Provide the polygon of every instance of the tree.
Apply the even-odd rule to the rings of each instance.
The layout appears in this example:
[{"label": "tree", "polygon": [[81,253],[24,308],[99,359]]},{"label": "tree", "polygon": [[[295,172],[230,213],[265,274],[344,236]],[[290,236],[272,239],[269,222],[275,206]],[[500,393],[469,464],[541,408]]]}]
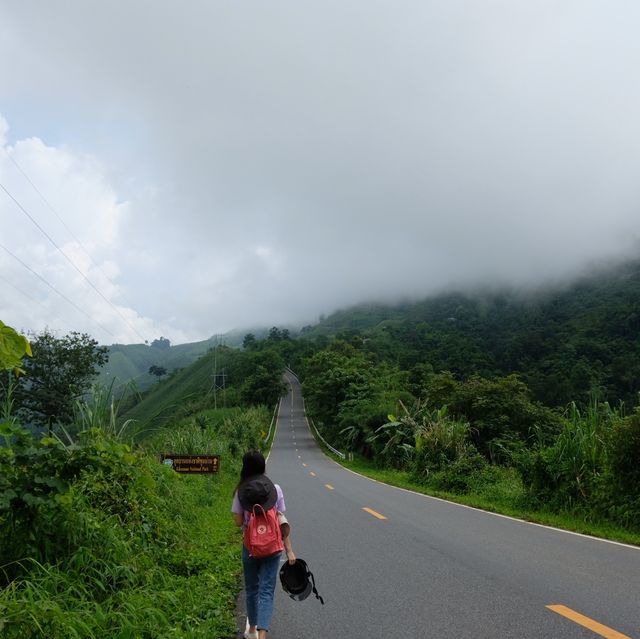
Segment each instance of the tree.
[{"label": "tree", "polygon": [[108,361],[107,348],[98,346],[98,342],[87,334],[73,332],[59,339],[46,329],[43,333],[34,337],[31,343],[33,357],[22,362],[26,375],[20,378],[16,391],[16,403],[19,411],[28,421],[48,425],[57,422],[68,424],[72,419],[74,401],[80,397],[88,390],[99,367]]},{"label": "tree", "polygon": [[242,387],[241,394],[243,401],[249,404],[271,406],[276,403],[285,390],[285,387],[279,375],[275,374],[263,365],[258,365],[252,374],[247,377]]},{"label": "tree", "polygon": [[270,330],[267,339],[273,342],[278,342],[290,339],[290,333],[288,329],[280,329],[274,326]]},{"label": "tree", "polygon": [[457,419],[471,422],[470,438],[481,453],[495,462],[505,447],[509,448],[515,441],[532,443],[536,439],[550,440],[555,438],[561,427],[559,416],[549,408],[531,400],[528,387],[514,374],[489,380],[476,375],[472,376],[467,381],[459,381],[450,373],[433,374],[428,380],[424,390],[430,408],[448,407],[450,414]]},{"label": "tree", "polygon": [[284,365],[280,356],[275,350],[258,350],[260,351],[243,352],[239,362],[234,367],[230,367],[229,381],[234,380],[242,385],[241,395],[244,402],[255,405],[259,404],[268,405],[273,405],[283,393],[285,389],[282,379]]},{"label": "tree", "polygon": [[248,333],[244,336],[243,343],[243,348],[246,350],[254,350],[257,346],[257,341],[255,335],[252,333]]},{"label": "tree", "polygon": [[164,350],[170,350],[171,344],[170,340],[161,336],[161,337],[152,341],[151,346],[157,348]]},{"label": "tree", "polygon": [[370,381],[371,364],[350,345],[344,342],[333,342],[330,350],[325,350],[315,354],[306,361],[302,372],[304,396],[311,413],[320,421],[326,424],[335,424],[341,404],[348,396],[352,386],[367,385]]},{"label": "tree", "polygon": [[148,373],[155,376],[159,378],[167,374],[167,369],[164,367],[159,366],[155,365],[151,365],[148,370]]}]

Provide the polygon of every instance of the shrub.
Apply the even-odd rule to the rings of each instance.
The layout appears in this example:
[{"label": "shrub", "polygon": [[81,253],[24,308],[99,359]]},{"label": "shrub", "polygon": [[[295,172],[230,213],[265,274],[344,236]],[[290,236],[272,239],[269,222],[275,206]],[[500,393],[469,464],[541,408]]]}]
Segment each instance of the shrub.
[{"label": "shrub", "polygon": [[83,534],[87,529],[78,522],[70,492],[72,485],[91,475],[92,482],[85,482],[85,497],[91,503],[98,505],[106,513],[126,523],[140,513],[136,502],[129,497],[130,489],[140,477],[140,471],[128,446],[109,439],[99,430],[86,431],[77,443],[66,446],[58,439],[45,437],[36,441],[29,433],[18,426],[4,423],[0,429],[9,445],[0,450],[0,535],[4,539],[0,552],[0,564],[12,566],[4,572],[9,580],[20,568],[15,562],[27,557],[40,563],[57,562],[67,557],[84,544]]},{"label": "shrub", "polygon": [[470,422],[472,428],[470,435],[471,440],[479,451],[494,463],[509,463],[509,455],[502,455],[502,446],[496,446],[496,442],[511,442],[520,441],[533,443],[534,437],[543,438],[546,443],[551,442],[560,429],[560,418],[552,411],[538,403],[531,401],[529,388],[515,375],[489,380],[476,375],[463,382],[457,381],[451,373],[433,374],[428,380],[425,390],[431,406],[448,405],[449,413],[459,419]]},{"label": "shrub", "polygon": [[544,503],[554,509],[572,508],[578,506],[589,509],[601,483],[607,466],[607,441],[613,425],[619,418],[619,412],[612,410],[608,404],[593,401],[585,412],[581,413],[574,402],[570,405],[562,419],[562,429],[554,443],[550,446],[540,445],[529,451],[522,450],[515,458],[530,496],[533,501],[539,504]]},{"label": "shrub", "polygon": [[445,465],[441,466],[441,470],[434,472],[428,477],[428,485],[436,489],[463,494],[469,492],[472,488],[476,490],[494,478],[492,468],[482,455],[472,449]]},{"label": "shrub", "polygon": [[[1,426],[8,445],[0,450],[0,495],[4,506],[0,515],[0,566],[0,635],[9,639],[46,636],[58,639],[73,637],[189,637],[229,636],[233,633],[239,561],[237,533],[228,515],[230,494],[237,478],[239,460],[228,457],[226,440],[218,440],[225,457],[220,473],[213,482],[176,474],[142,451],[133,454],[128,447],[93,429],[68,446],[53,438],[35,439],[14,424]],[[242,419],[232,415],[231,422],[245,426],[259,423],[255,415]],[[202,429],[191,424],[204,438]]]},{"label": "shrub", "polygon": [[608,462],[607,472],[599,486],[597,504],[598,510],[607,517],[628,527],[640,528],[640,408],[631,415],[615,423],[609,439]]}]

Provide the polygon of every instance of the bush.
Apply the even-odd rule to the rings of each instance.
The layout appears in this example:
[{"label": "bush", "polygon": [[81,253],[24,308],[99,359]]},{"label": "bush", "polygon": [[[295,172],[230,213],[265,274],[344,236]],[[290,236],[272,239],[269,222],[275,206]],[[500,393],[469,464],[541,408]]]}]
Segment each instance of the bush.
[{"label": "bush", "polygon": [[[158,432],[146,449],[134,452],[97,428],[83,432],[75,442],[65,445],[56,438],[36,439],[14,424],[6,423],[1,426],[7,445],[0,449],[0,613],[0,636],[12,639],[47,636],[56,639],[106,637],[219,637],[232,635],[235,629],[234,613],[240,567],[238,532],[227,512],[240,465],[239,455],[245,448],[261,442],[261,433],[268,428],[271,412],[260,408],[244,412],[236,409],[203,414],[198,422],[188,417],[179,428]],[[220,473],[212,481],[199,476],[181,476],[159,463],[156,451],[193,452],[206,446],[222,456]]]},{"label": "bush", "polygon": [[555,510],[579,507],[589,510],[602,482],[607,466],[608,439],[614,423],[619,420],[619,413],[611,409],[608,404],[594,401],[584,413],[580,412],[575,404],[571,404],[562,419],[562,429],[554,443],[549,446],[540,445],[532,450],[523,450],[513,458],[522,474],[523,481],[533,502],[537,504],[545,504]]},{"label": "bush", "polygon": [[476,451],[470,451],[430,475],[427,482],[429,486],[438,490],[449,491],[461,494],[469,493],[472,489],[477,491],[482,486],[494,479],[495,473],[492,473],[492,468],[484,458]]},{"label": "bush", "polygon": [[640,497],[640,408],[637,408],[634,414],[621,420],[616,423],[611,434],[609,456],[609,466],[614,484],[616,489],[632,497]]},{"label": "bush", "polygon": [[132,511],[124,509],[121,499],[139,474],[129,447],[105,438],[101,431],[96,430],[85,433],[80,443],[66,446],[59,440],[47,437],[36,440],[25,430],[5,422],[0,427],[0,432],[10,445],[0,449],[0,536],[5,540],[0,550],[0,563],[12,566],[4,570],[6,574],[13,574],[17,569],[16,561],[28,557],[42,563],[58,561],[67,556],[83,543],[82,534],[83,528],[75,525],[75,519],[69,509],[70,498],[68,494],[73,483],[89,473],[96,478],[96,487],[102,482],[109,486],[109,500],[99,496],[102,507],[110,514],[125,518]]},{"label": "bush", "polygon": [[489,380],[476,375],[463,382],[457,381],[450,372],[429,376],[425,390],[431,406],[448,406],[450,414],[459,419],[470,422],[472,429],[469,436],[477,449],[488,459],[495,463],[509,463],[509,455],[501,454],[502,446],[495,446],[495,442],[518,441],[533,443],[535,437],[542,438],[548,444],[560,430],[560,418],[551,410],[536,402],[531,401],[529,388],[515,375]]},{"label": "bush", "polygon": [[640,409],[636,409],[633,414],[615,423],[610,436],[609,442],[607,471],[598,487],[596,507],[604,516],[630,528],[640,528]]}]

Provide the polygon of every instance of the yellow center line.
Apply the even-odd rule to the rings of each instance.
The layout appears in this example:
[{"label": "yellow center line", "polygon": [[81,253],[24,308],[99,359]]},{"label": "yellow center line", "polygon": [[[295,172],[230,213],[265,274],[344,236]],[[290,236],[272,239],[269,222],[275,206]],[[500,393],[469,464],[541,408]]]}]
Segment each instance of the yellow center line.
[{"label": "yellow center line", "polygon": [[381,520],[385,520],[388,518],[374,510],[367,507],[363,507],[362,510]]},{"label": "yellow center line", "polygon": [[551,610],[598,634],[607,639],[631,639],[630,637],[610,628],[575,611],[563,605],[547,605],[546,607]]},{"label": "yellow center line", "polygon": [[329,484],[325,484],[325,487],[329,490],[334,490],[334,487],[333,486]]},{"label": "yellow center line", "polygon": [[316,473],[315,473],[312,471],[311,470],[309,474],[314,477],[316,477]]}]

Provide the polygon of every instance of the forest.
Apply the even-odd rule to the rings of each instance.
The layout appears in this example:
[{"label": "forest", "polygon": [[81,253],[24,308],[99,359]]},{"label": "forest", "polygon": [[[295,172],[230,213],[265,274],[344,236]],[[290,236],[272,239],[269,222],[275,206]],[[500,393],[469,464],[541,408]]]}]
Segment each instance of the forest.
[{"label": "forest", "polygon": [[307,409],[325,438],[338,448],[353,453],[369,467],[403,472],[415,484],[450,493],[508,493],[508,506],[518,512],[541,509],[589,521],[607,522],[640,532],[640,438],[640,263],[630,263],[582,279],[568,286],[525,294],[521,292],[450,293],[420,302],[394,306],[370,305],[339,312],[302,331],[297,340],[274,328],[265,341],[249,343],[249,348],[274,348],[302,380]]}]

